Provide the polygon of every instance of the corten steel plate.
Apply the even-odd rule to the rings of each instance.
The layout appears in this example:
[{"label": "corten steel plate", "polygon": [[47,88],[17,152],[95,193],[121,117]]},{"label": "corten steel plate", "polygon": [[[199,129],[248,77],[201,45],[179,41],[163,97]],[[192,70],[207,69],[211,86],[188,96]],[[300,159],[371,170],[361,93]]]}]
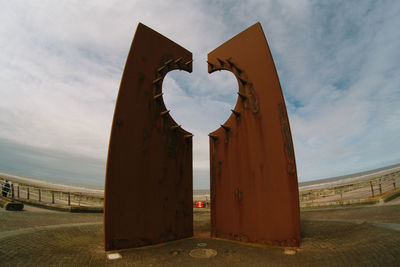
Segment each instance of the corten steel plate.
[{"label": "corten steel plate", "polygon": [[137,28],[125,67],[120,87],[115,110],[109,147],[106,175],[104,225],[105,249],[110,250],[142,246],[193,236],[192,205],[192,135],[180,127],[171,117],[165,107],[162,96],[162,84],[164,76],[170,71],[176,69],[192,72],[192,53],[144,25],[140,23]]},{"label": "corten steel plate", "polygon": [[229,119],[218,129],[210,135],[210,152],[211,212],[211,236],[257,243],[270,243],[285,246],[299,246],[300,238],[298,187],[295,160],[290,129],[285,104],[275,66],[264,34],[261,25],[257,23],[220,46],[208,54],[209,72],[211,73],[217,70],[229,70],[236,76],[239,86],[238,99],[235,107]]}]

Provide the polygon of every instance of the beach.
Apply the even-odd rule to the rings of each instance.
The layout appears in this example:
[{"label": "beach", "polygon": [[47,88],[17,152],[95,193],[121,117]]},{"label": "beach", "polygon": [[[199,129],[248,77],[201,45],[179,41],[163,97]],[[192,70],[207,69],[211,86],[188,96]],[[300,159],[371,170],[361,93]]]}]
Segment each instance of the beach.
[{"label": "beach", "polygon": [[[388,192],[396,191],[399,187],[400,183],[400,164],[399,164],[373,170],[337,177],[313,181],[299,183],[299,193],[300,207],[305,208],[316,207],[322,205],[344,205],[357,203],[356,199],[360,203],[364,202],[371,203],[371,201],[381,201],[380,197],[384,196]],[[104,188],[96,186],[84,185],[58,182],[54,181],[0,172],[0,182],[3,183],[7,180],[13,182],[14,198],[27,204],[46,205],[57,205],[87,207],[102,207],[104,204]],[[193,189],[193,201],[204,201],[208,207],[210,200],[210,189]]]}]

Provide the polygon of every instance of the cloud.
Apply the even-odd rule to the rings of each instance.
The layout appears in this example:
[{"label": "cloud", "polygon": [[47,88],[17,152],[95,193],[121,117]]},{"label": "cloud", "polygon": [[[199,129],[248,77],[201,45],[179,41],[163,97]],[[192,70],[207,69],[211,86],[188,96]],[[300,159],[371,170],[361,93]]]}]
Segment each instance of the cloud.
[{"label": "cloud", "polygon": [[[194,133],[194,185],[208,187],[208,133],[214,130],[228,118],[236,100],[237,82],[229,72],[207,73],[207,53],[256,22],[261,22],[274,58],[287,104],[295,148],[299,179],[302,181],[338,175],[400,162],[400,143],[395,139],[399,136],[400,66],[400,34],[398,30],[400,5],[397,1],[346,1],[324,2],[307,0],[295,1],[197,1],[61,1],[0,1],[0,46],[2,53],[0,60],[0,145],[0,149],[5,149],[7,143],[28,149],[32,155],[36,151],[51,151],[40,161],[17,154],[0,167],[4,170],[30,175],[39,169],[52,170],[50,178],[57,176],[57,167],[60,177],[68,177],[66,170],[49,157],[66,154],[65,162],[88,161],[94,160],[101,171],[92,171],[92,178],[103,182],[106,156],[113,111],[125,60],[138,22],[146,24],[194,53],[194,70],[192,74],[176,71],[169,73],[164,83],[165,102],[175,120],[187,130]],[[89,174],[90,170],[74,164],[76,170]],[[31,164],[29,168],[22,167]]]},{"label": "cloud", "polygon": [[[5,170],[12,174],[22,175],[32,177],[46,178],[53,181],[90,185],[100,187],[104,186],[104,161],[92,157],[88,157],[77,154],[68,153],[62,150],[57,150],[33,147],[6,140],[0,139],[0,170]],[[103,179],[99,179],[101,176]]]}]

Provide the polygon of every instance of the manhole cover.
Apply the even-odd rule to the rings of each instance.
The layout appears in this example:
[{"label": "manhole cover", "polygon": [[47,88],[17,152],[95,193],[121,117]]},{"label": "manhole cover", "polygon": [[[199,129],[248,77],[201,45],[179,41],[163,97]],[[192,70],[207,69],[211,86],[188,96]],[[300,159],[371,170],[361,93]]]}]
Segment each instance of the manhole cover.
[{"label": "manhole cover", "polygon": [[197,258],[209,258],[217,255],[217,251],[216,251],[212,249],[208,249],[202,248],[200,249],[194,249],[188,254],[192,257]]}]

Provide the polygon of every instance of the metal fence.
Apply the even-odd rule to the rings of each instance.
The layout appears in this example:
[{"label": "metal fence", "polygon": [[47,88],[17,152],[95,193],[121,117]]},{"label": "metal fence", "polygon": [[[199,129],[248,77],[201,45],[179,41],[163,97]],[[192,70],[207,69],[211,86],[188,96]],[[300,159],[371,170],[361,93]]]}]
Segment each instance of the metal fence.
[{"label": "metal fence", "polygon": [[[84,192],[71,192],[39,187],[25,184],[15,183],[8,181],[4,180],[0,180],[3,198],[6,193],[6,197],[12,200],[18,200],[28,202],[41,202],[45,204],[58,204],[72,206],[72,205],[81,206],[96,206],[102,207],[104,203],[104,197],[101,195]],[[6,186],[7,182],[9,186]],[[10,189],[7,191],[7,187]]]}]

